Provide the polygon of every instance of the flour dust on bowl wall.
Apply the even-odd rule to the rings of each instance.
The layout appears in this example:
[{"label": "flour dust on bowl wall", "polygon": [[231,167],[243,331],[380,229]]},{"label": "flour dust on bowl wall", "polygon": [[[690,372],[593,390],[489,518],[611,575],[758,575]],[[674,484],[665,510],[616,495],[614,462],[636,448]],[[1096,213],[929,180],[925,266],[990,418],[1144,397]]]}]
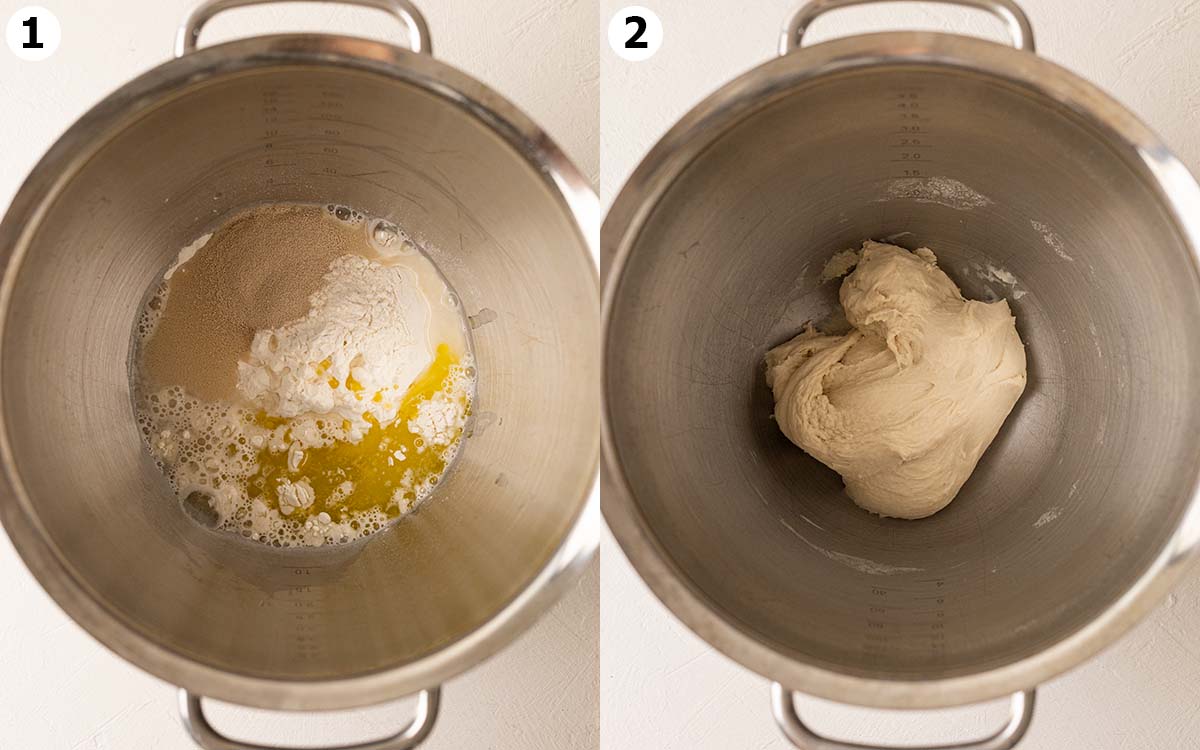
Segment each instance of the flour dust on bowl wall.
[{"label": "flour dust on bowl wall", "polygon": [[180,56],[122,87],[78,121],[34,168],[0,227],[4,255],[2,372],[4,489],[0,506],[6,531],[38,580],[76,621],[129,661],[187,690],[189,727],[204,746],[225,746],[200,712],[200,695],[266,708],[315,709],[365,705],[421,692],[417,717],[388,747],[413,747],[427,737],[437,710],[437,685],[502,648],[552,603],[595,548],[599,516],[588,502],[598,460],[598,284],[590,253],[596,241],[597,199],[584,179],[528,117],[481,84],[430,57],[426,24],[407,2],[388,4],[408,26],[412,50],[345,36],[289,35],[253,38],[195,51],[196,35],[213,8],[196,12],[182,31]]},{"label": "flour dust on bowl wall", "polygon": [[[1191,392],[1200,367],[1199,189],[1168,149],[1127,111],[1083,79],[1035,55],[1028,23],[1011,2],[987,3],[1009,24],[1013,46],[942,33],[896,32],[846,38],[798,49],[805,26],[829,4],[806,6],[788,27],[781,56],[725,86],[690,112],[653,148],[615,201],[601,236],[615,259],[604,304],[605,456],[618,490],[604,496],[605,517],[636,568],[673,613],[722,652],[776,682],[773,711],[784,732],[798,746],[821,742],[795,713],[791,690],[860,705],[900,708],[951,706],[1013,694],[1014,718],[987,747],[1015,745],[1029,722],[1035,685],[1081,662],[1125,631],[1164,595],[1196,541],[1199,405]],[[765,374],[765,355],[811,326],[827,334],[879,335],[881,321],[840,318],[837,259],[866,239],[928,253],[966,300],[1008,305],[1024,352],[1027,384],[1008,393],[999,418],[970,445],[983,455],[945,508],[918,521],[884,517],[854,505],[854,466],[846,480],[786,439]],[[838,373],[814,380],[818,390],[871,356],[887,357],[892,377],[899,352],[890,340],[837,363]]]}]

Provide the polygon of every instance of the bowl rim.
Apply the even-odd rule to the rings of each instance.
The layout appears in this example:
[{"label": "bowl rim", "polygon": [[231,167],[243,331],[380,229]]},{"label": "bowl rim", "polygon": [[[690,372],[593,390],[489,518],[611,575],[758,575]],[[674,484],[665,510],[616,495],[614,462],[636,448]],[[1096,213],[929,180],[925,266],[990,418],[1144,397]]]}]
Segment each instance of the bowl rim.
[{"label": "bowl rim", "polygon": [[864,34],[812,45],[766,62],[727,83],[691,109],[650,150],[620,189],[602,227],[601,255],[607,276],[602,303],[602,381],[603,515],[625,555],[656,597],[687,627],[729,658],[785,687],[843,703],[883,708],[939,708],[983,701],[1033,687],[1073,667],[1112,643],[1148,613],[1179,579],[1200,543],[1200,465],[1192,467],[1190,498],[1171,537],[1132,586],[1089,623],[1038,652],[1014,662],[968,674],[930,680],[872,679],[804,662],[779,651],[710,601],[670,556],[639,509],[623,468],[613,432],[609,380],[610,355],[620,344],[611,340],[613,310],[619,299],[629,256],[646,219],[683,170],[706,148],[739,123],[788,94],[793,88],[833,74],[887,66],[925,66],[984,76],[1052,98],[1111,138],[1117,139],[1136,152],[1189,249],[1195,288],[1200,288],[1200,188],[1186,168],[1148,127],[1106,93],[1073,73],[1034,54],[977,38],[945,33],[904,31]]},{"label": "bowl rim", "polygon": [[[422,89],[466,111],[529,162],[573,224],[598,297],[599,283],[595,260],[599,244],[600,206],[594,187],[555,143],[520,109],[489,87],[453,67],[424,54],[372,40],[332,34],[280,34],[247,38],[210,46],[163,63],[122,85],[79,118],[42,157],[18,190],[0,224],[0,337],[4,329],[16,271],[37,225],[66,183],[115,130],[198,83],[258,69],[288,65],[318,66],[378,74]],[[268,709],[323,710],[350,708],[397,699],[440,684],[493,655],[532,625],[569,587],[586,567],[599,543],[601,520],[598,495],[599,435],[580,461],[578,492],[564,499],[577,506],[567,529],[525,587],[475,630],[410,663],[338,679],[280,680],[231,672],[199,661],[163,645],[114,612],[79,578],[40,522],[24,489],[12,455],[10,437],[0,412],[0,519],[16,550],[40,585],[73,620],[109,649],[147,672],[193,693],[243,705]]]}]

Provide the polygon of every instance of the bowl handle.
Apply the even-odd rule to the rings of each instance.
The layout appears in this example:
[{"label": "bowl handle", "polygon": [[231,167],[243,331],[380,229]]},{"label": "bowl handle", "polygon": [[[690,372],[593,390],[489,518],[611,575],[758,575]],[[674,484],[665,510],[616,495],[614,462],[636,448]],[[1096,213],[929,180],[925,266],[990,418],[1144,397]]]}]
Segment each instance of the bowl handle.
[{"label": "bowl handle", "polygon": [[[407,29],[409,48],[414,52],[432,54],[432,47],[429,29],[423,16],[410,0],[312,0],[316,2],[334,2],[382,10],[397,18]],[[279,2],[285,0],[208,0],[192,10],[178,30],[175,45],[175,58],[196,50],[199,36],[204,25],[219,13],[241,7]]]},{"label": "bowl handle", "polygon": [[[806,725],[799,716],[794,701],[795,693],[774,682],[771,689],[772,712],[776,722],[792,745],[801,750],[898,750],[900,749],[835,740],[818,734]],[[1014,693],[1011,697],[1011,714],[1007,723],[994,734],[979,740],[942,745],[904,746],[903,750],[1010,750],[1024,737],[1032,719],[1035,701],[1035,690]]]},{"label": "bowl handle", "polygon": [[[415,716],[409,724],[395,734],[381,739],[350,745],[337,746],[326,750],[409,750],[418,746],[428,738],[436,721],[439,709],[440,686],[419,692]],[[184,725],[198,746],[204,750],[284,750],[281,748],[234,740],[222,734],[211,725],[204,713],[202,705],[202,697],[181,688],[179,697],[180,703],[179,708]]]},{"label": "bowl handle", "polygon": [[[1012,45],[1017,49],[1031,53],[1035,51],[1033,32],[1027,16],[1013,0],[926,0],[930,2],[958,5],[987,11],[1005,23]],[[781,36],[779,54],[785,55],[801,47],[802,38],[816,18],[830,11],[853,6],[874,3],[881,0],[812,0],[796,11],[786,24]]]}]

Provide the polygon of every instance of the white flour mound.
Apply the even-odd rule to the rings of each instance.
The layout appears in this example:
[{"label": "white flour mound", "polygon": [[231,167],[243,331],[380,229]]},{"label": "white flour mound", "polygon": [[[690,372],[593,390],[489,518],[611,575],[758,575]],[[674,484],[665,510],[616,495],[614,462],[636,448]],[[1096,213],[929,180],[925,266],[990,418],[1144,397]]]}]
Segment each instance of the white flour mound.
[{"label": "white flour mound", "polygon": [[238,391],[266,413],[290,418],[304,414],[335,416],[364,432],[369,426],[364,413],[383,424],[394,418],[405,391],[434,359],[426,334],[431,312],[412,271],[400,266],[386,266],[358,255],[345,255],[332,262],[320,290],[311,295],[308,315],[273,329],[261,330],[255,334],[248,359],[238,363]]}]

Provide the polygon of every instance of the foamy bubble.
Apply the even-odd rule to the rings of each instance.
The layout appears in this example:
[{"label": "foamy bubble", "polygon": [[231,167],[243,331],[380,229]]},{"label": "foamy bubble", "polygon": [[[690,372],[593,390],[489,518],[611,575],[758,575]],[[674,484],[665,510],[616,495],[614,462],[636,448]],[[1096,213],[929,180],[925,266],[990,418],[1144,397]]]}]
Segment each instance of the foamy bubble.
[{"label": "foamy bubble", "polygon": [[365,215],[361,212],[348,206],[337,204],[327,204],[326,209],[332,216],[340,221],[353,225],[357,225],[363,223],[366,219]]},{"label": "foamy bubble", "polygon": [[411,236],[394,223],[379,218],[371,222],[368,227],[368,237],[369,243],[383,258],[402,256],[411,256],[421,254],[421,250]]},{"label": "foamy bubble", "polygon": [[154,333],[161,319],[166,303],[168,288],[167,282],[163,281],[143,306],[136,323],[134,333],[135,343],[139,346]]},{"label": "foamy bubble", "polygon": [[410,432],[419,436],[415,442],[419,453],[428,448],[446,449],[457,443],[464,426],[472,397],[473,381],[467,374],[468,367],[473,371],[473,366],[460,364],[451,367],[442,390],[418,405],[416,416],[406,423]]},{"label": "foamy bubble", "polygon": [[[310,546],[344,543],[369,536],[393,521],[383,508],[342,514],[335,518],[325,511],[298,521],[248,494],[248,485],[259,469],[259,446],[268,445],[286,450],[300,444],[306,449],[349,438],[340,426],[316,417],[297,418],[287,426],[263,427],[245,408],[202,401],[187,394],[181,387],[172,386],[145,395],[139,400],[136,418],[139,429],[157,464],[171,483],[187,515],[203,525],[236,533],[246,538],[277,547]],[[424,445],[442,445],[442,459],[447,466],[452,463],[460,447],[461,427],[473,388],[472,365],[452,366],[445,388],[434,398],[450,398],[462,407],[451,426],[458,430],[447,443],[448,432],[433,430],[423,435]],[[416,482],[412,469],[407,469],[391,496],[400,517],[412,511],[437,488],[441,477],[434,475]],[[348,481],[337,487],[325,505],[333,506],[353,493],[353,483]],[[295,508],[305,503],[292,498],[283,505]],[[299,434],[309,437],[304,443],[295,439]],[[291,429],[291,442],[283,437]]]},{"label": "foamy bubble", "polygon": [[[382,508],[334,515],[324,511],[302,520],[289,519],[276,508],[269,507],[260,499],[250,497],[246,488],[258,469],[258,447],[267,435],[276,433],[257,424],[252,414],[242,408],[199,401],[173,386],[147,395],[139,402],[136,418],[139,429],[158,467],[171,482],[185,512],[200,524],[232,532],[249,539],[278,547],[309,546],[345,543],[373,534],[393,520]],[[414,497],[409,502],[397,504],[400,516],[412,511],[432,490],[436,482],[413,486]],[[345,482],[337,488],[326,505],[333,505],[349,496],[353,489],[352,482]],[[334,425],[318,430],[319,440],[335,440],[342,436]]]},{"label": "foamy bubble", "polygon": [[402,234],[397,226],[389,222],[382,220],[376,220],[371,227],[369,237],[372,244],[377,250],[385,251],[401,240]]}]

